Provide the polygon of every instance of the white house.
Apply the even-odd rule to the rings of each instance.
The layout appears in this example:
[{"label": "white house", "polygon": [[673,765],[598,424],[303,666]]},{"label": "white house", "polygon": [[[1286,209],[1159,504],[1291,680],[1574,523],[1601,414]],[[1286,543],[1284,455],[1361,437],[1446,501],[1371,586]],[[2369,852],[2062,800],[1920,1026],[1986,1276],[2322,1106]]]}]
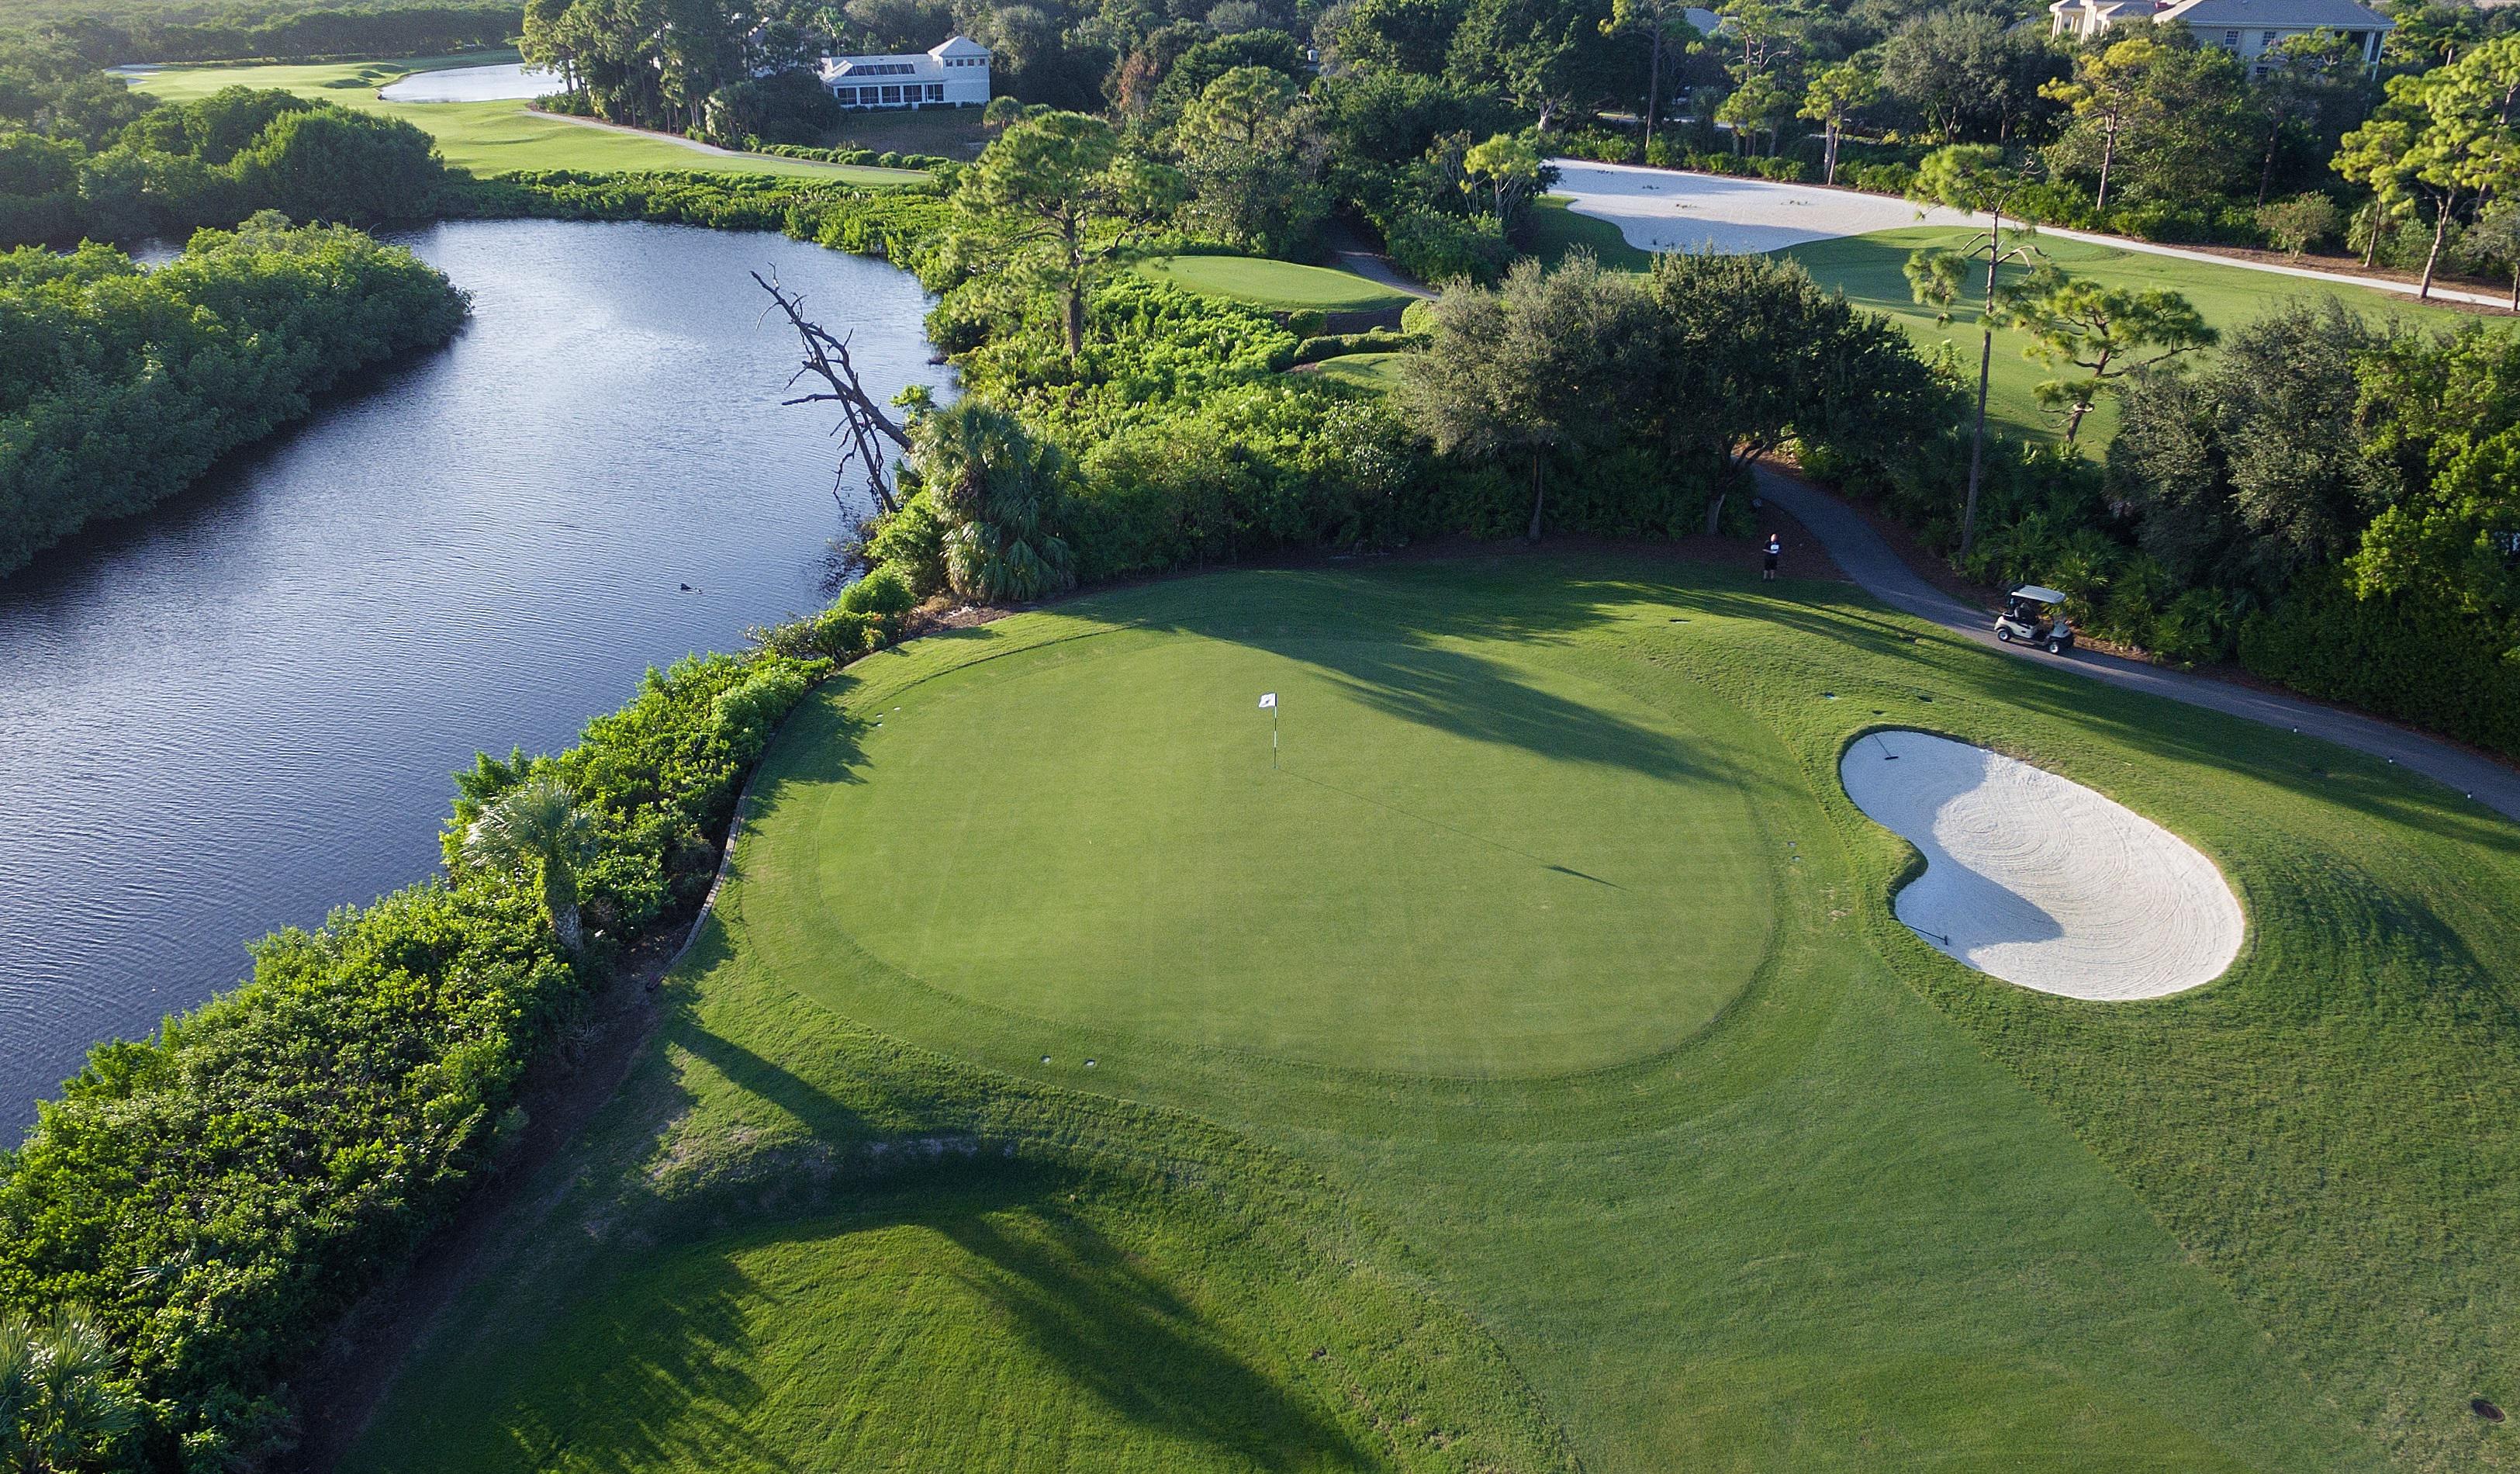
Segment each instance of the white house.
[{"label": "white house", "polygon": [[989,49],[958,34],[922,54],[824,57],[820,67],[822,81],[841,106],[851,108],[914,108],[929,106],[985,106],[991,97]]},{"label": "white house", "polygon": [[2218,46],[2233,54],[2255,76],[2264,76],[2274,63],[2266,55],[2284,39],[2323,29],[2341,32],[2361,52],[2366,69],[2376,69],[2383,36],[2395,25],[2389,18],[2352,0],[2180,0],[2164,4],[2149,0],[2054,0],[2049,6],[2052,34],[2087,38],[2108,29],[2118,21],[2149,15],[2156,23],[2181,23],[2204,45]]}]

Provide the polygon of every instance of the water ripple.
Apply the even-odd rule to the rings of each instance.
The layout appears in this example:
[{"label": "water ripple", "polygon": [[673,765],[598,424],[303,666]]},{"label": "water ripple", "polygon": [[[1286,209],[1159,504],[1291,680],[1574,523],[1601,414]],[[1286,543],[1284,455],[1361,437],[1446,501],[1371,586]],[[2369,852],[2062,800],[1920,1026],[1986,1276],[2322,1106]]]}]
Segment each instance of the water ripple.
[{"label": "water ripple", "polygon": [[629,695],[646,666],[737,642],[743,627],[815,606],[822,550],[837,528],[824,422],[775,402],[792,360],[745,271],[773,266],[836,326],[855,328],[855,355],[878,392],[933,382],[916,282],[887,267],[771,236],[654,226],[524,222],[459,222],[413,234],[407,243],[474,295],[475,319],[450,348],[388,372],[222,469],[173,505],[56,549],[0,587],[0,1123],[20,1123],[98,1038],[144,1035],[164,1011],[198,1002],[243,976],[248,940],[428,875],[454,770],[479,749],[551,749]]}]

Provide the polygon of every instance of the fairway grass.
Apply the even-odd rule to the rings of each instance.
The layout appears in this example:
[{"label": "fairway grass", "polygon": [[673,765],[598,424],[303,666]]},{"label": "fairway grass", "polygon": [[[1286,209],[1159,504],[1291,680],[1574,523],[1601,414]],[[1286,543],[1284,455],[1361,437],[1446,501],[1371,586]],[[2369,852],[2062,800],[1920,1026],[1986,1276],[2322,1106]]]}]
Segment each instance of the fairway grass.
[{"label": "fairway grass", "polygon": [[377,90],[411,72],[517,60],[513,52],[449,57],[324,64],[170,68],[136,75],[134,89],[172,101],[190,101],[229,86],[276,89],[410,121],[434,137],[445,162],[484,176],[516,170],[567,169],[601,172],[665,171],[742,173],[865,184],[924,183],[922,171],[824,163],[766,155],[718,153],[693,148],[667,136],[598,127],[589,122],[534,112],[525,99],[455,103],[394,103],[378,98]]},{"label": "fairway grass", "polygon": [[1347,271],[1259,257],[1194,254],[1158,257],[1140,262],[1136,268],[1147,276],[1199,294],[1226,298],[1275,310],[1375,311],[1403,306],[1413,299],[1409,295]]},{"label": "fairway grass", "polygon": [[[2335,748],[2008,660],[1887,612],[1850,589],[1660,560],[1501,555],[1339,572],[1241,572],[1102,593],[864,660],[808,701],[764,760],[720,909],[667,986],[667,1020],[630,1084],[508,1223],[487,1269],[414,1356],[353,1469],[1431,1468],[1949,1470],[2514,1468],[2520,1457],[2466,1401],[2519,1397],[2520,1043],[2505,981],[2520,975],[2520,831],[2455,795]],[[2028,993],[1943,958],[1889,913],[1914,852],[1858,812],[1834,781],[1844,744],[1872,725],[1917,727],[1988,745],[2092,787],[2195,844],[2231,879],[2251,935],[2226,977],[2178,997],[2106,1005]],[[1421,909],[1466,945],[1499,933],[1526,988],[1458,972],[1407,924]],[[1587,930],[1661,926],[1671,960],[1544,973],[1555,948],[1619,955]],[[1628,884],[1641,866],[1703,915],[1623,912],[1552,865]],[[1270,776],[1255,684],[1282,692],[1285,747]],[[1282,794],[1330,771],[1365,801]],[[1730,913],[1746,879],[1767,892],[1759,927]],[[1416,1015],[1415,1051],[1388,1047],[1390,1020]],[[1528,852],[1511,862],[1427,819]],[[1444,898],[1447,871],[1486,903]]]},{"label": "fairway grass", "polygon": [[[2183,295],[2207,324],[2227,334],[2293,302],[2336,299],[2376,323],[2446,328],[2462,315],[2452,308],[2416,302],[2401,295],[2348,284],[2333,285],[2233,265],[2225,266],[2057,237],[2034,238],[2047,259],[2069,277],[2131,290],[2167,289]],[[1956,227],[1919,226],[1796,245],[1776,253],[1800,261],[1822,287],[1843,291],[1851,302],[1890,316],[1923,348],[1949,344],[1974,386],[1981,309],[1970,301],[1956,302],[1945,322],[1936,309],[1916,303],[1904,270],[1911,253],[1923,248],[1963,249],[1972,233]],[[2055,372],[2027,356],[2034,340],[2008,327],[1995,334],[1988,410],[1991,419],[2021,433],[2048,439],[2061,438],[2062,419],[2039,406],[2035,391]],[[1532,253],[1552,262],[1574,248],[1588,250],[1605,264],[1641,271],[1650,267],[1651,254],[1627,244],[1615,224],[1569,210],[1561,198],[1541,200],[1529,227]],[[2114,438],[2119,413],[2114,399],[2104,395],[2080,432],[2076,442],[2095,455]]]}]

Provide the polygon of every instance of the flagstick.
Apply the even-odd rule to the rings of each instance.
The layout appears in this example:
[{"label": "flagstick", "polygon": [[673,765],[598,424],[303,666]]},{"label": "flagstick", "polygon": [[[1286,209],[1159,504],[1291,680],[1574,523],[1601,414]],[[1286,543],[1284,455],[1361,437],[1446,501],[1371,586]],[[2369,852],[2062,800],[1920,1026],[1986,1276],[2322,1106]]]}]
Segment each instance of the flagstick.
[{"label": "flagstick", "polygon": [[1280,719],[1278,709],[1273,705],[1272,709],[1273,728],[1272,744],[1273,756],[1273,769],[1277,769],[1279,765],[1279,723]]}]

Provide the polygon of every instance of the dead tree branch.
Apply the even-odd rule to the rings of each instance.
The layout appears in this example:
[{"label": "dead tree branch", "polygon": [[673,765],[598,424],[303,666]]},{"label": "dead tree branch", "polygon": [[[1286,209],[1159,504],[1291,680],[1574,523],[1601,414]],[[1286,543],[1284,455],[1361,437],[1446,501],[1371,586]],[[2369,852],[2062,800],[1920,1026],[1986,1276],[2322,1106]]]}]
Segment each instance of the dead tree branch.
[{"label": "dead tree branch", "polygon": [[786,406],[831,401],[840,406],[841,420],[830,433],[847,436],[835,473],[833,495],[840,500],[853,465],[862,469],[875,503],[885,514],[899,510],[886,477],[892,451],[909,449],[910,439],[900,425],[866,392],[851,359],[847,338],[837,337],[803,315],[803,295],[787,293],[775,278],[752,272],[752,279],[770,296],[799,335],[803,352],[802,363],[787,383],[789,388],[812,376],[830,388],[783,401]]}]

